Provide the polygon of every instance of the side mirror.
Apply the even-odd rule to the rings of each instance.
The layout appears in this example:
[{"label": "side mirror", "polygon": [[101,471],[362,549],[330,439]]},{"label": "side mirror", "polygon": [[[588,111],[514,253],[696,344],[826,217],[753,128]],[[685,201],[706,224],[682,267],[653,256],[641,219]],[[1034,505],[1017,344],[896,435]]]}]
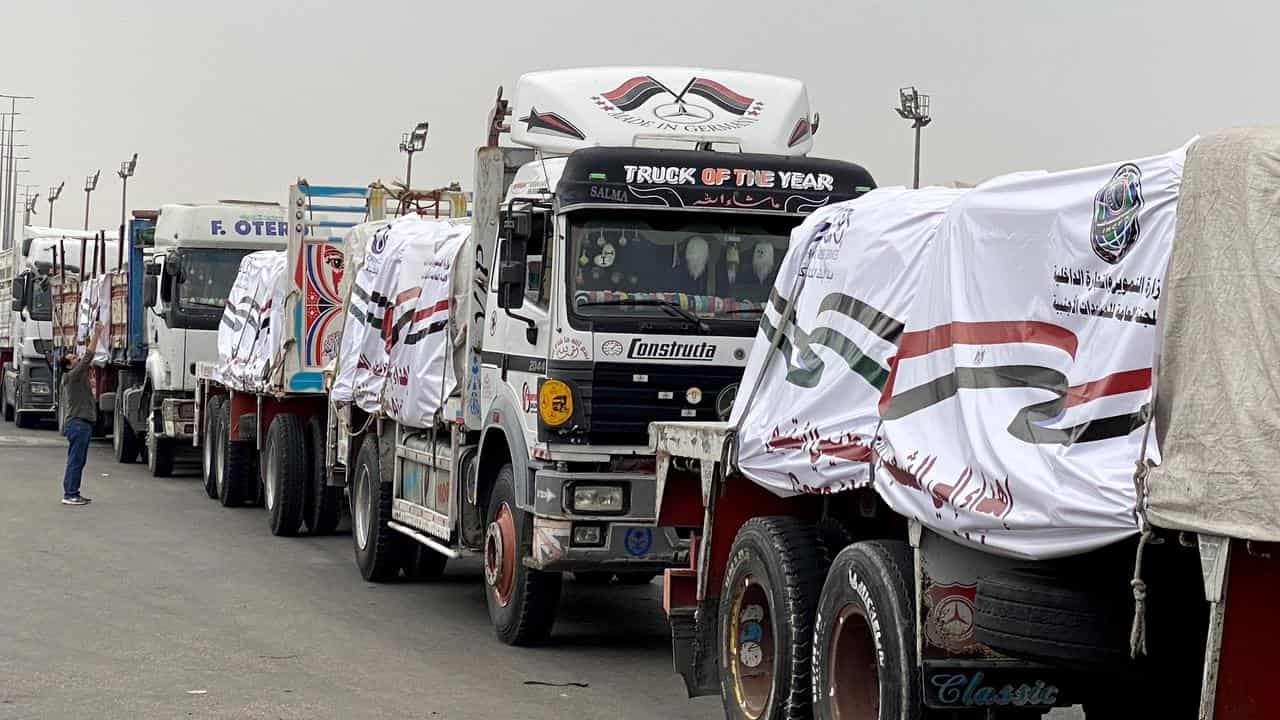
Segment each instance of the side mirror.
[{"label": "side mirror", "polygon": [[[15,303],[19,303],[25,297],[27,285],[29,279],[28,275],[23,274],[15,278],[12,283],[11,290],[11,296]],[[14,310],[20,309],[20,305],[15,305]]]},{"label": "side mirror", "polygon": [[170,261],[165,263],[164,268],[164,274],[171,277],[177,277],[180,273],[180,267],[178,263]]},{"label": "side mirror", "polygon": [[157,276],[148,274],[144,279],[143,294],[143,303],[144,307],[151,308],[155,307],[157,300],[159,280]]},{"label": "side mirror", "polygon": [[159,276],[161,273],[161,268],[159,263],[155,262],[150,262],[145,265],[144,272],[145,276]]},{"label": "side mirror", "polygon": [[524,299],[527,258],[527,248],[524,238],[513,238],[502,241],[499,258],[497,303],[499,307],[507,310],[520,309],[523,305]]}]

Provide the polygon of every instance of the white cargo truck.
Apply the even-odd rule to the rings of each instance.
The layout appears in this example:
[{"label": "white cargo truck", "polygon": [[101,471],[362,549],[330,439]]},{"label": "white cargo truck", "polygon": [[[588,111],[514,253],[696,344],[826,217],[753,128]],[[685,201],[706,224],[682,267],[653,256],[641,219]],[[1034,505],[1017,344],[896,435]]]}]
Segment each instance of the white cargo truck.
[{"label": "white cargo truck", "polygon": [[655,423],[650,430],[659,461],[659,522],[692,530],[698,549],[686,568],[668,570],[664,598],[672,629],[676,665],[691,695],[720,694],[727,718],[1037,719],[1056,707],[1082,704],[1088,719],[1255,720],[1280,717],[1280,689],[1270,671],[1280,633],[1275,597],[1280,575],[1280,502],[1274,249],[1280,241],[1280,130],[1268,128],[1215,132],[1170,153],[1066,172],[1017,174],[986,181],[972,190],[886,188],[813,215],[794,235],[729,423]]},{"label": "white cargo truck", "polygon": [[[857,164],[807,158],[814,123],[801,82],[740,72],[656,67],[565,70],[524,75],[516,87],[513,113],[501,93],[490,117],[489,143],[476,152],[473,223],[427,226],[413,216],[361,230],[368,237],[350,297],[330,402],[329,441],[323,461],[332,483],[349,487],[356,561],[365,579],[439,575],[448,560],[472,552],[483,557],[489,615],[502,642],[521,645],[547,639],[554,621],[565,571],[584,581],[646,582],[666,568],[687,562],[688,541],[673,529],[655,526],[655,462],[646,438],[650,421],[725,417],[791,231],[809,212],[870,190],[873,179]],[[509,130],[512,146],[498,142]]]},{"label": "white cargo truck", "polygon": [[383,186],[319,186],[300,180],[289,188],[289,198],[278,225],[283,249],[244,254],[218,298],[223,310],[214,314],[218,347],[193,365],[198,387],[195,423],[205,431],[198,434],[206,493],[229,508],[265,503],[273,535],[294,535],[304,525],[314,534],[333,532],[340,519],[342,489],[325,485],[322,461],[327,401],[323,373],[336,354],[341,332],[343,303],[340,290],[345,271],[344,233],[361,222],[378,219],[386,213],[387,195]]}]

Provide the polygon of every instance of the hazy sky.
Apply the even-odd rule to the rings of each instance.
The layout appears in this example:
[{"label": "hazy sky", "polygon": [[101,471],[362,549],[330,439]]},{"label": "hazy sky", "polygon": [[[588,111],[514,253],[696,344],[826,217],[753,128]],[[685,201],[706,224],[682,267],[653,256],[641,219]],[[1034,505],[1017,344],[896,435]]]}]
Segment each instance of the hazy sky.
[{"label": "hazy sky", "polygon": [[9,0],[0,11],[0,91],[38,96],[22,107],[30,170],[20,181],[40,185],[39,223],[45,222],[47,185],[68,181],[54,218],[62,226],[82,223],[85,175],[100,167],[104,172],[93,204],[92,225],[115,227],[120,213],[119,163],[137,150],[141,159],[129,193],[130,208],[229,198],[283,201],[294,177],[329,185],[403,177],[404,157],[396,150],[401,133],[421,119],[432,123],[428,149],[415,158],[415,187],[459,180],[469,188],[473,149],[481,142],[495,89],[529,70],[604,64],[696,65],[777,73],[804,79],[823,122],[812,154],[860,162],[884,185],[910,181],[912,135],[892,111],[900,85],[914,84],[932,95],[934,124],[925,130],[922,174],[925,182],[975,181],[1010,170],[1072,167],[1160,152],[1214,127],[1280,122],[1276,75],[1280,62],[1280,2],[1220,0],[1212,3],[1103,1],[796,2],[749,0],[730,2],[507,2],[316,2],[151,0]]}]

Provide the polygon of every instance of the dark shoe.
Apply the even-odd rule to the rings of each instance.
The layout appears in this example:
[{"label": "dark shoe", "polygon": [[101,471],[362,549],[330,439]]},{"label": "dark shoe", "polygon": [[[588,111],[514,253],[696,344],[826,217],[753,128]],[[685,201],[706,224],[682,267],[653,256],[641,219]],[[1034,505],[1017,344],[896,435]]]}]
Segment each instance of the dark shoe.
[{"label": "dark shoe", "polygon": [[91,499],[78,495],[77,496],[69,498],[64,497],[61,502],[63,505],[80,506],[90,504]]}]

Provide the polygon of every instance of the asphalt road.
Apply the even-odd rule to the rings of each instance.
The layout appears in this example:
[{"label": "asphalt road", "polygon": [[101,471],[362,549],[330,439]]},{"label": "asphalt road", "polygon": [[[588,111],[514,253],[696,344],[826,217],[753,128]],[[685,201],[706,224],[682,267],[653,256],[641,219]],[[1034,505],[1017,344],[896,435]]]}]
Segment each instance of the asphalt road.
[{"label": "asphalt road", "polygon": [[489,625],[477,561],[455,563],[441,583],[373,585],[362,581],[354,565],[349,535],[273,539],[261,509],[225,509],[205,498],[194,464],[179,467],[180,478],[153,480],[140,465],[117,465],[104,441],[92,446],[82,492],[95,501],[87,507],[64,507],[58,502],[66,442],[51,430],[24,431],[0,423],[0,692],[0,719],[13,718],[402,718],[451,720],[473,718],[723,718],[718,698],[685,699],[681,681],[671,669],[669,632],[661,610],[660,586],[592,588],[567,582],[559,620],[549,648],[516,649],[498,643]]}]

